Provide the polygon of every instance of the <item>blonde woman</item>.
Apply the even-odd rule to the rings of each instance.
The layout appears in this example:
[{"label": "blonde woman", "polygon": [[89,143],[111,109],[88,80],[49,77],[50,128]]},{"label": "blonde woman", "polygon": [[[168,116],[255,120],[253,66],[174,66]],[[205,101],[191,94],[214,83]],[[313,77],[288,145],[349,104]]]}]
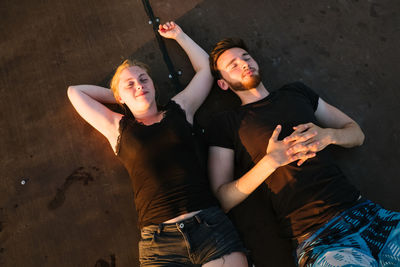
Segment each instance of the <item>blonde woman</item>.
[{"label": "blonde woman", "polygon": [[[209,67],[207,53],[203,50],[172,21],[159,26],[159,34],[164,37],[176,40],[188,55],[195,71],[195,75],[185,89],[173,97],[166,106],[158,108],[155,99],[156,90],[147,68],[143,63],[126,60],[117,69],[111,83],[111,89],[90,85],[69,86],[68,96],[76,111],[90,124],[107,138],[117,157],[121,160],[128,171],[132,182],[141,236],[139,244],[139,253],[141,266],[247,266],[244,248],[230,221],[221,210],[210,189],[205,175],[206,171],[202,169],[196,154],[192,125],[194,114],[209,93],[213,80]],[[133,117],[114,112],[106,107],[103,103],[116,103],[125,104],[132,113]]]}]

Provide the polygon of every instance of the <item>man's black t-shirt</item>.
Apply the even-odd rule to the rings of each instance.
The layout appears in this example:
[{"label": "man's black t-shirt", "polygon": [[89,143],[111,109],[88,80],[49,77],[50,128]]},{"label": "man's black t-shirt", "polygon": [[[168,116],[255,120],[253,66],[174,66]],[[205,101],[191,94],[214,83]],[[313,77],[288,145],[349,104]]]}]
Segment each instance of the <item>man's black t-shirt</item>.
[{"label": "man's black t-shirt", "polygon": [[124,116],[120,122],[120,135],[117,147],[117,154],[126,168],[132,181],[135,203],[138,214],[139,227],[154,224],[158,224],[183,214],[213,206],[218,205],[210,189],[205,170],[199,159],[196,144],[196,139],[192,126],[187,122],[185,113],[177,103],[171,101],[161,110],[165,110],[164,118],[160,122],[147,126],[138,122],[132,117]]},{"label": "man's black t-shirt", "polygon": [[[297,238],[325,223],[338,212],[350,206],[357,200],[359,193],[356,187],[352,186],[340,170],[332,161],[329,148],[325,149],[317,153],[316,157],[309,159],[301,166],[297,166],[295,162],[279,168],[267,178],[266,183],[273,208],[280,223],[283,236],[291,238]],[[269,139],[278,124],[283,125],[279,140],[293,133],[293,126],[310,122],[319,125],[314,114],[318,106],[319,95],[303,84],[298,82],[287,85],[276,91],[272,92],[265,98],[256,102],[241,106],[234,110],[219,114],[211,123],[207,133],[210,146],[218,146],[235,150],[235,179],[239,178],[248,171],[265,155]]]}]

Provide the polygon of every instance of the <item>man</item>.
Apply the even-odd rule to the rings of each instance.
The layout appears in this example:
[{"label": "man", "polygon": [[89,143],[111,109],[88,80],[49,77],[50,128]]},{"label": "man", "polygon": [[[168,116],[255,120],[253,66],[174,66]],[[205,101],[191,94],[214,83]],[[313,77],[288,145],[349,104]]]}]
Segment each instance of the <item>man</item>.
[{"label": "man", "polygon": [[231,90],[242,100],[242,105],[234,110],[222,113],[211,124],[208,130],[209,148],[209,164],[211,185],[224,210],[228,211],[241,202],[261,184],[265,181],[283,236],[296,240],[297,263],[301,266],[374,266],[385,264],[392,266],[400,266],[400,214],[382,209],[379,205],[361,197],[359,191],[353,187],[333,161],[326,147],[331,144],[347,147],[360,146],[364,140],[364,135],[358,124],[343,112],[322,100],[316,93],[302,83],[291,83],[274,92],[269,92],[261,81],[258,64],[250,55],[243,41],[239,39],[224,39],[215,46],[210,55],[210,65],[219,87],[224,90]]}]

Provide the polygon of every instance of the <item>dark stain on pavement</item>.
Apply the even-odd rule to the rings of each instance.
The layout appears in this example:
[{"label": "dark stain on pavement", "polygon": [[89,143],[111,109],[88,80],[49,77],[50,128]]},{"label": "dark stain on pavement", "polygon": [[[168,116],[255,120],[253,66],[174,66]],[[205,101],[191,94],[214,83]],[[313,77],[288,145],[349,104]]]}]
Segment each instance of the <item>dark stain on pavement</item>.
[{"label": "dark stain on pavement", "polygon": [[48,207],[49,210],[54,210],[58,208],[64,204],[66,197],[66,193],[72,184],[73,184],[77,182],[82,182],[86,187],[89,183],[90,182],[94,180],[94,179],[90,171],[98,171],[100,170],[96,167],[87,168],[83,167],[79,167],[70,174],[66,179],[63,185],[59,188],[57,188],[57,192],[54,198],[49,202]]},{"label": "dark stain on pavement", "polygon": [[94,267],[116,267],[116,261],[115,256],[113,253],[111,256],[110,254],[111,263],[109,263],[106,261],[102,259],[99,259],[96,263]]}]

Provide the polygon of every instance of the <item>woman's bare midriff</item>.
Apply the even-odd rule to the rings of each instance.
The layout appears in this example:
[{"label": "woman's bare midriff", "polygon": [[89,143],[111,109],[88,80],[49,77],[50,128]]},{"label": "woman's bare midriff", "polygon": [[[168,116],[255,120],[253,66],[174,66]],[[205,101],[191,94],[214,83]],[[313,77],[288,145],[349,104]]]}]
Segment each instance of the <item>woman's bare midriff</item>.
[{"label": "woman's bare midriff", "polygon": [[199,213],[202,210],[197,210],[199,211],[196,211],[180,215],[176,217],[164,222],[165,223],[176,223],[181,221],[192,217]]}]

